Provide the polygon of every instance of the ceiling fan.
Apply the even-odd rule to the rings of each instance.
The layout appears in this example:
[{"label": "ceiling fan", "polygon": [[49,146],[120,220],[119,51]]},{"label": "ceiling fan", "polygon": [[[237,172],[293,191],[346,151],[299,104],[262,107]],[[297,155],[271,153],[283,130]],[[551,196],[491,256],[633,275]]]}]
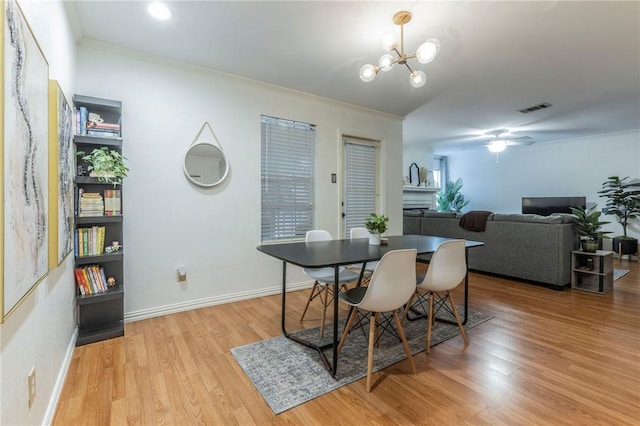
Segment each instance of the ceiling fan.
[{"label": "ceiling fan", "polygon": [[506,129],[495,129],[485,133],[489,138],[484,145],[492,152],[498,153],[504,151],[507,146],[530,145],[536,142],[529,136],[514,136]]}]

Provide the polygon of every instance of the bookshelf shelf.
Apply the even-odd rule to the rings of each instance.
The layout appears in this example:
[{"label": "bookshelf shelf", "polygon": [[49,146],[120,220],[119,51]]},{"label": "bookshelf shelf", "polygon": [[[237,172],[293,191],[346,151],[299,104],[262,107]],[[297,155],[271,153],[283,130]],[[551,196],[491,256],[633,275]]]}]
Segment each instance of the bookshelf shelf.
[{"label": "bookshelf shelf", "polygon": [[99,255],[79,256],[75,257],[76,265],[83,265],[100,263],[111,262],[122,262],[123,258],[123,252],[121,249],[119,252]]},{"label": "bookshelf shelf", "polygon": [[84,305],[96,303],[102,303],[108,300],[117,299],[124,299],[124,289],[120,284],[102,293],[97,293],[89,295],[78,295],[76,298],[76,303],[79,305]]},{"label": "bookshelf shelf", "polygon": [[75,223],[85,225],[107,223],[123,223],[123,215],[114,215],[112,216],[100,216],[78,217],[75,218]]},{"label": "bookshelf shelf", "polygon": [[[80,157],[76,157],[77,163],[75,182],[76,195],[75,200],[75,246],[76,306],[79,332],[76,344],[78,346],[124,335],[124,297],[125,293],[124,270],[124,255],[123,249],[107,254],[105,250],[114,240],[123,245],[122,185],[115,187],[94,177],[87,176],[88,166]],[[76,134],[73,139],[76,151],[90,152],[97,148],[105,147],[122,153],[123,140],[121,136],[121,118],[122,104],[118,101],[75,94],[74,101],[76,112]],[[105,281],[112,277],[116,280],[117,286],[108,288]],[[92,255],[78,255],[81,253],[95,253]]]}]

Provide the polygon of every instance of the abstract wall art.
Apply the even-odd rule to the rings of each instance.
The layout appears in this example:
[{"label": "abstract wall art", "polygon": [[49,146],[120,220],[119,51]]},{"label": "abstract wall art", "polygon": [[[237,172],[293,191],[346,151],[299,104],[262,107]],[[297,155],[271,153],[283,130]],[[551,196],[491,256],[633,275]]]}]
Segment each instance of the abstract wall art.
[{"label": "abstract wall art", "polygon": [[2,229],[3,248],[2,254],[1,318],[3,322],[29,294],[46,275],[48,268],[48,64],[18,4],[11,0],[2,2],[2,56],[2,96],[3,112],[1,120],[1,145],[3,156],[1,186],[3,192]]},{"label": "abstract wall art", "polygon": [[72,128],[73,110],[56,80],[49,80],[49,87],[49,219],[49,269],[59,266],[71,251],[73,247],[73,177],[74,161],[72,149]]}]

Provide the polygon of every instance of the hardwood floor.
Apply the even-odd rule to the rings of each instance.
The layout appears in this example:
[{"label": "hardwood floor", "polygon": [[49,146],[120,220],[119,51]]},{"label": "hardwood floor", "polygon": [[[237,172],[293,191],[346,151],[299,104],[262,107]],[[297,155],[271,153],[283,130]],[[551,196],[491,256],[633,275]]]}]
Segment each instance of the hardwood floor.
[{"label": "hardwood floor", "polygon": [[[631,269],[630,273],[614,283],[614,290],[605,296],[570,289],[563,292],[486,275],[470,274],[470,308],[494,315],[491,320],[469,331],[470,346],[465,350],[460,336],[433,347],[429,356],[423,352],[414,357],[419,374],[413,376],[405,361],[374,374],[373,392],[366,393],[365,378],[281,414],[275,417],[230,353],[230,348],[281,334],[279,326],[280,295],[221,305],[127,324],[124,337],[79,347],[75,351],[55,416],[54,425],[196,424],[225,425],[277,424],[386,425],[392,424],[519,425],[565,424],[586,425],[640,425],[640,268],[637,263],[615,260],[615,268]],[[308,292],[299,290],[288,297],[288,328],[295,329]],[[311,311],[303,326],[318,326],[320,309]],[[463,300],[458,290],[457,301]]]}]

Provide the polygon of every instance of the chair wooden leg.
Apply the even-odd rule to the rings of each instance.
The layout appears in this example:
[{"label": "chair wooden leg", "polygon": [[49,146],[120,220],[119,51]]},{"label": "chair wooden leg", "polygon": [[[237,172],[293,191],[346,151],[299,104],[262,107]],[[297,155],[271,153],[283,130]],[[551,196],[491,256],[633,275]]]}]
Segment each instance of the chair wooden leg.
[{"label": "chair wooden leg", "polygon": [[410,348],[406,339],[406,337],[399,317],[395,311],[393,311],[393,315],[396,323],[397,329],[399,334],[406,354],[412,370],[415,376],[417,372],[413,359]]},{"label": "chair wooden leg", "polygon": [[429,297],[428,315],[427,320],[427,326],[426,349],[426,354],[430,354],[430,347],[432,327],[433,322],[434,318],[433,310],[434,300],[434,296],[433,292],[430,292]]},{"label": "chair wooden leg", "polygon": [[358,309],[354,307],[351,314],[348,319],[344,330],[337,349],[338,354],[340,353],[348,335],[351,329],[352,324],[355,319],[356,318]]},{"label": "chair wooden leg", "polygon": [[369,341],[368,350],[367,373],[367,379],[366,384],[367,388],[367,392],[371,392],[371,381],[373,362],[373,354],[375,338],[377,328],[378,312],[374,313],[370,313],[371,317],[370,320]]},{"label": "chair wooden leg", "polygon": [[400,321],[404,322],[405,321],[409,311],[411,307],[417,291],[417,289],[416,288],[416,292],[413,293],[405,306],[405,308],[402,315],[402,320]]},{"label": "chair wooden leg", "polygon": [[463,326],[459,315],[455,304],[452,296],[450,292],[446,293],[450,304],[458,325],[460,331],[464,341],[465,347],[469,345],[468,338],[468,337],[465,330]]},{"label": "chair wooden leg", "polygon": [[316,296],[315,291],[316,293],[317,288],[319,285],[318,281],[315,281],[311,291],[305,307],[301,316],[300,321],[303,321],[304,318],[310,304],[310,303]]}]

